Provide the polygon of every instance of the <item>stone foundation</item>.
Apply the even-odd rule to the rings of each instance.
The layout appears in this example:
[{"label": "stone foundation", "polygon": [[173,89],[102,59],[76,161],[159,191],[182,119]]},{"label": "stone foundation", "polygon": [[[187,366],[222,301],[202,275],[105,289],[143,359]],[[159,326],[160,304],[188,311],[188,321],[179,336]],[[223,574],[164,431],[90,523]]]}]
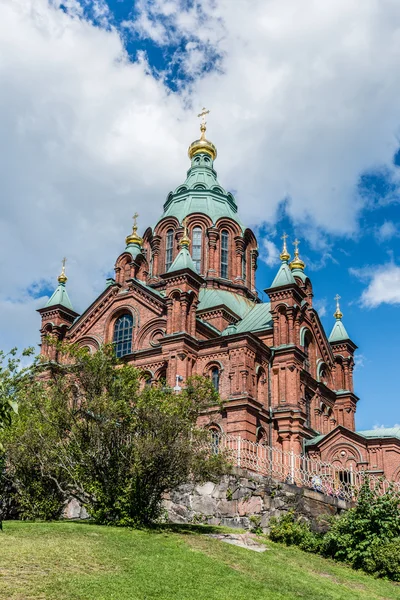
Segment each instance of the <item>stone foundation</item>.
[{"label": "stone foundation", "polygon": [[185,485],[170,493],[164,500],[164,506],[167,512],[169,521],[175,523],[203,523],[213,525],[221,525],[237,528],[251,529],[258,525],[267,533],[270,517],[278,517],[290,510],[310,523],[314,531],[326,531],[328,517],[339,514],[350,507],[349,503],[306,488],[301,488],[294,485],[279,483],[268,478],[236,469],[233,474],[224,476],[216,483],[208,482],[199,486]]}]

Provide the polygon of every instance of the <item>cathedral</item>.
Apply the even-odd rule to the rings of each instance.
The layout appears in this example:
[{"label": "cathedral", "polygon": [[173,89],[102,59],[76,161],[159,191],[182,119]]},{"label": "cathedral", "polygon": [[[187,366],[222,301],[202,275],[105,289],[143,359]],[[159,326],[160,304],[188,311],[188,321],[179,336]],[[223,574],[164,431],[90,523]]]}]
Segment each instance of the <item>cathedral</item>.
[{"label": "cathedral", "polygon": [[135,216],[132,233],[126,238],[126,247],[115,262],[115,277],[107,280],[103,291],[81,315],[74,311],[66,289],[65,263],[58,279],[58,286],[46,305],[38,311],[41,316],[41,353],[50,360],[55,359],[55,348],[47,340],[53,338],[86,347],[93,353],[101,344],[113,342],[117,356],[143,371],[144,384],[160,381],[179,392],[188,377],[195,374],[210,377],[223,402],[223,411],[211,406],[200,424],[217,432],[235,435],[263,444],[328,461],[344,469],[353,468],[383,475],[392,480],[400,480],[400,428],[356,432],[355,415],[358,399],[353,388],[354,353],[357,347],[346,332],[338,298],[332,331],[328,337],[313,304],[313,286],[300,255],[297,241],[293,261],[289,255],[284,235],[280,268],[265,290],[270,301],[264,303],[257,295],[255,281],[258,252],[256,236],[240,220],[235,199],[219,182],[214,167],[218,149],[206,137],[205,110],[202,111],[201,136],[188,149],[190,164],[185,181],[167,196],[159,221],[139,235]]}]

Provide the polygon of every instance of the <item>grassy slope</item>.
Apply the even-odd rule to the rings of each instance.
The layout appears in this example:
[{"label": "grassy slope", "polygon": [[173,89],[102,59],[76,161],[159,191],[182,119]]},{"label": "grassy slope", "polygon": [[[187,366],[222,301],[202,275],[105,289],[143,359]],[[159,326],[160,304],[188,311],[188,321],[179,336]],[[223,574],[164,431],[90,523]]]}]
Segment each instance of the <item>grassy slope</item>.
[{"label": "grassy slope", "polygon": [[235,547],[184,529],[157,532],[135,531],[77,523],[28,523],[6,522],[0,538],[0,599],[15,600],[47,599],[68,600],[229,600],[265,599],[284,600],[303,598],[309,600],[376,600],[400,599],[400,587],[385,581],[379,581],[317,556],[306,554],[295,548],[288,548],[268,542],[268,551],[262,554]]}]

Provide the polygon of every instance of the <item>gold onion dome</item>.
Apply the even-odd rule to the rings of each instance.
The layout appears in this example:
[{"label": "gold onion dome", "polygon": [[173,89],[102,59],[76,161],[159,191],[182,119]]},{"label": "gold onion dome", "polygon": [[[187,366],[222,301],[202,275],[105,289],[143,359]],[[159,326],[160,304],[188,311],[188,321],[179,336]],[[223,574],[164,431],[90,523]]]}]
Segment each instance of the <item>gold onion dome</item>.
[{"label": "gold onion dome", "polygon": [[280,252],[280,257],[281,261],[286,262],[288,262],[290,258],[290,255],[287,249],[286,241],[287,237],[288,237],[286,233],[281,238],[283,241],[283,246],[281,254]]},{"label": "gold onion dome", "polygon": [[217,150],[214,144],[205,138],[206,126],[205,115],[209,113],[210,111],[203,108],[201,113],[198,116],[202,118],[202,123],[201,121],[200,128],[201,134],[199,139],[194,141],[189,147],[188,152],[189,158],[192,159],[196,154],[201,153],[206,153],[211,156],[212,160],[215,160],[217,156]]},{"label": "gold onion dome", "polygon": [[135,213],[133,217],[134,222],[132,230],[132,233],[126,237],[126,243],[127,245],[131,244],[135,244],[140,246],[143,244],[143,240],[137,233],[137,221],[138,213]]},{"label": "gold onion dome", "polygon": [[58,282],[62,284],[64,284],[66,283],[68,279],[65,273],[65,269],[66,259],[65,257],[62,262],[62,270],[59,276],[58,277]]},{"label": "gold onion dome", "polygon": [[190,245],[190,239],[188,235],[186,217],[183,221],[183,226],[184,230],[183,235],[180,241],[179,242],[180,247],[187,247],[187,249]]},{"label": "gold onion dome", "polygon": [[290,263],[290,266],[289,264],[291,270],[297,269],[304,270],[306,266],[304,262],[299,256],[299,252],[298,247],[300,243],[297,239],[293,243],[295,247],[294,258]]},{"label": "gold onion dome", "polygon": [[336,300],[336,310],[333,316],[334,316],[335,319],[340,320],[342,319],[343,315],[343,314],[340,309],[339,301],[341,297],[337,294],[334,299]]}]

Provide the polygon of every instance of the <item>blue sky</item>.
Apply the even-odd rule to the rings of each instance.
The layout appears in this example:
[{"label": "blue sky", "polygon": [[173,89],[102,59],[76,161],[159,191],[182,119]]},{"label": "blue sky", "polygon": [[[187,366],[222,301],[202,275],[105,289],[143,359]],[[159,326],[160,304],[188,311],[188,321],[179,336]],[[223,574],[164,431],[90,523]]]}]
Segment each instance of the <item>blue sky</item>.
[{"label": "blue sky", "polygon": [[314,287],[314,300],[328,335],[333,324],[334,296],[340,293],[345,326],[358,347],[355,390],[360,397],[356,420],[358,429],[398,423],[397,351],[400,332],[400,269],[398,260],[400,240],[399,184],[400,164],[400,122],[398,68],[400,53],[400,8],[395,1],[328,0],[317,5],[309,0],[255,0],[249,12],[249,2],[164,0],[70,0],[63,2],[42,0],[6,0],[0,7],[0,55],[8,57],[0,66],[0,82],[5,92],[0,100],[1,173],[3,185],[0,231],[4,246],[0,262],[3,286],[0,292],[0,346],[37,344],[39,320],[35,312],[53,287],[62,257],[68,255],[69,293],[77,310],[83,310],[101,290],[129,231],[131,214],[138,209],[142,229],[157,220],[167,193],[183,181],[188,164],[186,150],[199,131],[196,115],[204,104],[209,108],[208,135],[218,147],[217,169],[221,183],[235,194],[242,219],[257,231],[260,247],[257,287],[261,290],[269,286],[277,269],[282,231],[301,240],[300,252]]}]

